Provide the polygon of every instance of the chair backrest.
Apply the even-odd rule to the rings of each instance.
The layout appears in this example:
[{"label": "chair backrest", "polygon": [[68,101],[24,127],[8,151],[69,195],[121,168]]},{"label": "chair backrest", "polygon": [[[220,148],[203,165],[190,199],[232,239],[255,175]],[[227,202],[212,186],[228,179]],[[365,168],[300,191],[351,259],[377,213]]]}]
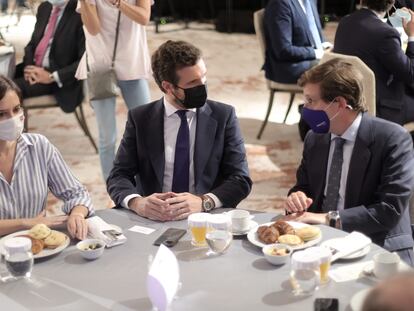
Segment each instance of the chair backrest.
[{"label": "chair backrest", "polygon": [[376,112],[376,90],[375,75],[371,69],[359,58],[355,56],[346,55],[337,53],[333,53],[327,52],[329,53],[324,53],[324,55],[319,63],[323,63],[327,61],[335,58],[339,58],[344,60],[350,63],[357,68],[362,74],[364,78],[363,81],[363,87],[364,91],[363,91],[367,108],[370,115],[375,116]]},{"label": "chair backrest", "polygon": [[266,44],[264,30],[264,17],[265,9],[262,9],[255,12],[254,13],[254,26],[256,34],[257,40],[258,38],[259,43],[262,53],[263,60],[265,60]]}]

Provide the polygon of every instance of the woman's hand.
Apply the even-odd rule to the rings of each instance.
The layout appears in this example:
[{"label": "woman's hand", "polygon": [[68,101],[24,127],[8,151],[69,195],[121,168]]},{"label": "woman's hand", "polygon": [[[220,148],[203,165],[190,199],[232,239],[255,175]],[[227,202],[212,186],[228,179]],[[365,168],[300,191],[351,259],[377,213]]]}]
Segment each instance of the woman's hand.
[{"label": "woman's hand", "polygon": [[67,226],[68,231],[72,238],[76,238],[80,240],[82,240],[86,238],[88,231],[88,225],[85,218],[88,214],[88,210],[85,206],[79,205],[80,206],[76,206],[72,209],[68,219]]},{"label": "woman's hand", "polygon": [[56,216],[51,216],[46,217],[46,210],[43,210],[43,211],[36,216],[36,217],[28,219],[27,218],[25,222],[27,228],[30,228],[37,224],[44,224],[48,226],[49,227],[57,227],[62,225],[67,221],[68,217],[68,216],[64,215]]}]

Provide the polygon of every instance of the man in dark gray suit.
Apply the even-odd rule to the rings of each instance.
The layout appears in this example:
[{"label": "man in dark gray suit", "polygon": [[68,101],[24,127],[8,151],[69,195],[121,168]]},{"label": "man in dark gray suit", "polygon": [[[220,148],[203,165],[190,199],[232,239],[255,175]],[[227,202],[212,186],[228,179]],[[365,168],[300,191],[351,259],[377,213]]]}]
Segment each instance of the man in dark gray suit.
[{"label": "man in dark gray suit", "polygon": [[409,38],[405,53],[402,49],[399,32],[390,25],[382,20],[393,5],[395,0],[363,0],[364,7],[360,10],[353,13],[343,18],[338,25],[334,45],[334,52],[342,54],[357,56],[374,72],[376,81],[376,116],[400,124],[404,124],[414,120],[414,14],[411,10],[411,21],[405,25],[405,31]]},{"label": "man in dark gray suit", "polygon": [[152,57],[152,69],[155,80],[160,88],[165,94],[163,98],[150,104],[138,107],[129,112],[125,132],[114,163],[114,167],[107,181],[108,192],[116,204],[131,209],[143,217],[163,221],[184,219],[191,213],[203,211],[207,212],[216,207],[234,207],[250,193],[252,183],[249,176],[245,150],[237,118],[233,107],[207,99],[206,76],[206,67],[199,49],[189,43],[181,41],[167,41],[156,50]]},{"label": "man in dark gray suit", "polygon": [[290,217],[303,222],[317,224],[328,224],[331,216],[341,217],[336,223],[346,232],[359,231],[369,236],[373,242],[390,251],[395,251],[409,264],[414,265],[412,249],[414,244],[412,236],[408,206],[414,183],[414,155],[411,137],[404,128],[399,125],[366,114],[362,92],[362,75],[350,64],[338,59],[334,59],[305,72],[299,80],[299,84],[304,87],[305,104],[302,116],[312,129],[306,136],[302,160],[297,172],[297,183],[290,191],[284,206],[287,213],[293,213]]}]

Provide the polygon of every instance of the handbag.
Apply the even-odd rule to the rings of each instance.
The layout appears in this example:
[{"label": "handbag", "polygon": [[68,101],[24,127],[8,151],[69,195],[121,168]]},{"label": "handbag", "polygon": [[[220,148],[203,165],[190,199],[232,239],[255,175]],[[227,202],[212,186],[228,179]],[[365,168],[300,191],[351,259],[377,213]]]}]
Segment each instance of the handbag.
[{"label": "handbag", "polygon": [[88,63],[87,53],[86,55],[87,69],[87,79],[88,95],[90,100],[97,100],[115,97],[118,95],[118,89],[116,73],[115,74],[114,65],[118,41],[120,18],[121,13],[119,10],[117,21],[115,41],[111,66],[109,69],[99,70],[95,72],[91,72]]}]

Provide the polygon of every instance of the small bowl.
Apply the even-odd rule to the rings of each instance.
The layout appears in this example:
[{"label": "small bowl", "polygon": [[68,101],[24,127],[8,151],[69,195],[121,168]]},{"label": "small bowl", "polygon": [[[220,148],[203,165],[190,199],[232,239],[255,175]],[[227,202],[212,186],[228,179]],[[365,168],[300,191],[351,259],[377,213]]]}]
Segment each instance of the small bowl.
[{"label": "small bowl", "polygon": [[[285,244],[270,244],[265,246],[261,249],[265,257],[268,262],[274,265],[282,265],[286,263],[290,257],[292,253],[292,248],[289,246]],[[272,250],[274,250],[275,249],[285,249],[289,252],[285,255],[278,255],[272,254]]]},{"label": "small bowl", "polygon": [[[105,246],[105,244],[102,240],[96,239],[85,239],[85,240],[78,242],[76,246],[77,248],[80,252],[82,257],[88,260],[94,260],[98,258],[103,254]],[[92,249],[89,248],[94,245],[99,247]]]}]

